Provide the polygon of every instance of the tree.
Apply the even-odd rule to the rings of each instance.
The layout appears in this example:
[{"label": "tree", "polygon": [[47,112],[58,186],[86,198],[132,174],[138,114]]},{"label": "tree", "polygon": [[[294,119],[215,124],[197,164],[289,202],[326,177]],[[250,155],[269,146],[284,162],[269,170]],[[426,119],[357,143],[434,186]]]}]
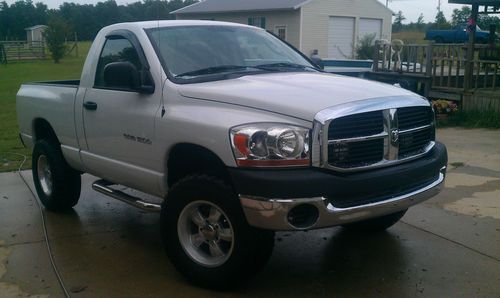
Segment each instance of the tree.
[{"label": "tree", "polygon": [[416,23],[416,27],[420,30],[425,26],[424,17],[423,13],[421,13],[418,18]]},{"label": "tree", "polygon": [[460,9],[454,9],[453,11],[452,18],[451,22],[452,26],[457,26],[462,24],[466,24],[471,15],[471,11],[470,7],[466,6],[464,6]]},{"label": "tree", "polygon": [[440,29],[446,29],[450,28],[450,25],[446,19],[446,18],[443,12],[439,10],[436,16],[435,23],[437,28]]},{"label": "tree", "polygon": [[395,19],[393,25],[393,31],[400,32],[403,26],[403,21],[406,20],[406,16],[405,18],[402,11],[400,11],[396,14]]},{"label": "tree", "polygon": [[[93,40],[100,29],[110,24],[120,22],[125,22],[174,19],[176,17],[170,14],[172,11],[197,2],[197,0],[150,0],[136,1],[127,5],[118,5],[115,0],[104,0],[100,1],[96,4],[79,4],[78,1],[65,2],[60,5],[58,9],[48,9],[46,5],[39,0],[18,0],[10,5],[5,0],[0,0],[0,40],[10,39],[17,40],[25,40],[26,34],[24,28],[36,25],[46,25],[48,19],[58,18],[66,22],[77,34],[80,40]],[[35,5],[33,1],[37,2]]]},{"label": "tree", "polygon": [[67,31],[68,26],[66,22],[59,18],[53,18],[48,22],[48,27],[44,33],[44,37],[47,45],[51,53],[53,59],[55,63],[59,63],[64,56],[66,51],[66,46],[65,41],[68,34],[68,29]]}]

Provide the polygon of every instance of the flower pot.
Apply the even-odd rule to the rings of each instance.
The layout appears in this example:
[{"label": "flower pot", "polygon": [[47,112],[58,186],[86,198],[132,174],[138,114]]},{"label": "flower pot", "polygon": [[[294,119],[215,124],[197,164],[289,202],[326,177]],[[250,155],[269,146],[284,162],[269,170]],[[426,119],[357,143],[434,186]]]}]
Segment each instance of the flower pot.
[{"label": "flower pot", "polygon": [[446,120],[448,118],[448,114],[436,114],[436,120]]}]

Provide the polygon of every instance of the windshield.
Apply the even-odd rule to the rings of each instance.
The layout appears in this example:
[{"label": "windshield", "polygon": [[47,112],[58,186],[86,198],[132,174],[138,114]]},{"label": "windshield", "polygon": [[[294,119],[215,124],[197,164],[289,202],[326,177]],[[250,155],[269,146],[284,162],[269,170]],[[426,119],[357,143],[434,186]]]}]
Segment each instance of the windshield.
[{"label": "windshield", "polygon": [[221,26],[211,25],[209,26],[191,26],[169,27],[150,29],[148,33],[166,70],[172,77],[184,79],[215,74],[237,72],[290,71],[306,71],[315,68],[304,57],[276,37],[262,30],[255,28],[231,26]]}]

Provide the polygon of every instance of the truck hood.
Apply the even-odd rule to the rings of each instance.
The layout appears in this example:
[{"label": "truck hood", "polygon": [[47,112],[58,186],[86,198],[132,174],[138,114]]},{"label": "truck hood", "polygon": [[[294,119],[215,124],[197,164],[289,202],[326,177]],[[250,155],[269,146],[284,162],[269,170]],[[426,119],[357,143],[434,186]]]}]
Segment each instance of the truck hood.
[{"label": "truck hood", "polygon": [[203,83],[179,85],[179,91],[181,95],[186,97],[220,102],[264,110],[312,121],[317,113],[326,108],[349,102],[374,98],[387,97],[392,97],[391,100],[398,96],[419,96],[411,92],[391,85],[349,77],[323,73],[311,73],[301,72],[299,73],[279,73],[252,75],[244,76],[234,79]]}]

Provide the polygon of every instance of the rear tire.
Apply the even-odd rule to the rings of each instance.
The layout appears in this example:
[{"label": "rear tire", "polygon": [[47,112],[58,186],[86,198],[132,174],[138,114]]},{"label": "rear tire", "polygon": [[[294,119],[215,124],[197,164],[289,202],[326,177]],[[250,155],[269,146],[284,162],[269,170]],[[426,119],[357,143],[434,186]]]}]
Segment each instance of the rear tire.
[{"label": "rear tire", "polygon": [[343,228],[350,230],[361,232],[378,232],[383,231],[389,228],[395,224],[404,216],[408,209],[402,211],[375,218],[349,224],[342,225]]},{"label": "rear tire", "polygon": [[274,245],[274,232],[254,228],[248,225],[238,198],[233,189],[221,180],[211,176],[201,175],[193,175],[185,178],[175,184],[170,190],[167,198],[162,205],[161,216],[161,233],[166,252],[176,269],[190,281],[197,285],[208,288],[217,289],[231,288],[236,286],[262,269],[270,258]]},{"label": "rear tire", "polygon": [[39,199],[46,208],[53,211],[61,211],[69,209],[76,205],[80,197],[81,185],[81,178],[79,173],[71,168],[65,160],[60,149],[59,145],[50,142],[46,140],[41,140],[36,142],[33,150],[32,161],[32,171],[34,183]]}]

